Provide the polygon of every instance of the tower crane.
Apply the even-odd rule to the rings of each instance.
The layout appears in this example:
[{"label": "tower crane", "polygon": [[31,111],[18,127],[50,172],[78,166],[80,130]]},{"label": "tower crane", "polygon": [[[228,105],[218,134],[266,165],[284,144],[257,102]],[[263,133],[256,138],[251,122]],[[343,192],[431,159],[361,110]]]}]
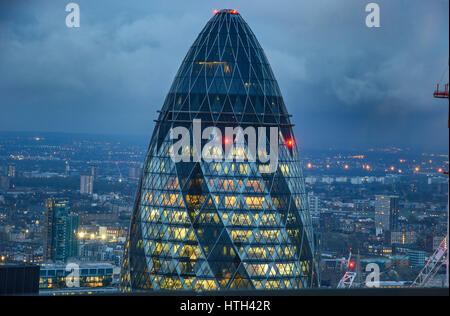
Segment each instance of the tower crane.
[{"label": "tower crane", "polygon": [[346,265],[346,272],[338,284],[337,288],[341,289],[350,288],[351,288],[356,277],[357,273],[353,271],[354,266],[355,268],[355,263],[351,261],[352,254],[350,250],[348,259],[343,261]]},{"label": "tower crane", "polygon": [[[448,269],[448,245],[449,225],[447,222],[447,235],[442,241],[419,274],[410,287],[426,287],[433,278],[437,272],[444,263],[446,264],[446,286],[448,287],[449,278]],[[444,90],[440,90],[438,83],[437,87],[433,94],[434,98],[449,99],[449,85],[447,82],[444,86]],[[450,119],[448,122],[448,127],[450,127]],[[448,213],[447,214],[447,221],[449,220]],[[448,175],[448,171],[443,172]],[[447,206],[447,211],[449,210],[449,206]]]},{"label": "tower crane", "polygon": [[114,163],[116,166],[119,173],[119,180],[117,181],[122,182],[123,180],[123,179],[121,171],[119,166],[119,162],[117,161],[114,162]]},{"label": "tower crane", "polygon": [[447,245],[447,238],[444,239],[436,250],[430,258],[427,263],[421,271],[410,287],[426,287],[443,264],[449,260],[444,260],[444,255],[446,254],[448,246]]}]

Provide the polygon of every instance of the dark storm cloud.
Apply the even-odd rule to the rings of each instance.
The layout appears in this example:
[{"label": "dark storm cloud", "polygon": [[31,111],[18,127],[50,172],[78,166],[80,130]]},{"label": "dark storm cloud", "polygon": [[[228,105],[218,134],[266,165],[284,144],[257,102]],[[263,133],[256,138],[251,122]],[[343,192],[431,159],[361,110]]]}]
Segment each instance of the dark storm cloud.
[{"label": "dark storm cloud", "polygon": [[46,1],[4,0],[0,4],[0,130],[65,131],[69,132],[150,134],[157,111],[161,106],[173,78],[187,50],[211,15],[214,8],[237,7],[252,28],[265,50],[277,77],[288,108],[293,115],[297,137],[302,146],[319,148],[328,147],[378,146],[390,144],[423,148],[447,148],[446,103],[432,98],[431,94],[448,61],[448,0],[419,1],[407,0],[376,1],[381,6],[381,29],[370,29],[365,26],[365,6],[369,1],[358,0],[338,1],[269,1],[265,0],[239,1],[160,1],[78,0],[81,10],[81,28],[72,30],[65,26],[65,5],[70,1],[56,0]]}]

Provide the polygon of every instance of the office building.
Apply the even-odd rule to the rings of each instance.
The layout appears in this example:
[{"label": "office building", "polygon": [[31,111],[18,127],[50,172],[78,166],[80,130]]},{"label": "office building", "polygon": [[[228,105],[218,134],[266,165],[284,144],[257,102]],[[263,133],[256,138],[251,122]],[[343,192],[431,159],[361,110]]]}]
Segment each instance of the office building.
[{"label": "office building", "polygon": [[93,188],[94,176],[92,175],[81,175],[80,180],[80,194],[92,195],[93,193]]},{"label": "office building", "polygon": [[15,178],[16,176],[16,166],[14,165],[10,165],[8,166],[8,170],[7,174],[9,178]]},{"label": "office building", "polygon": [[398,230],[398,221],[399,213],[398,196],[376,195],[375,200],[375,224],[376,234],[380,235],[384,233]]},{"label": "office building", "polygon": [[70,258],[78,256],[78,243],[77,239],[78,223],[78,215],[71,214],[69,205],[67,201],[62,201],[46,200],[46,210],[43,255],[44,260],[57,262],[61,261],[65,262]]},{"label": "office building", "polygon": [[[292,289],[315,287],[318,283],[312,227],[299,154],[292,130],[292,125],[278,85],[264,52],[250,28],[236,10],[225,9],[217,12],[203,29],[184,59],[159,115],[150,144],[138,192],[123,261],[121,287],[122,291],[194,290],[198,291],[227,289],[237,290]],[[174,143],[170,130],[178,127],[193,130],[193,120],[200,120],[207,126],[213,125],[223,132],[226,127],[278,128],[275,139],[278,150],[276,172],[268,172],[269,165],[259,161],[174,161],[169,153]],[[259,137],[262,144],[269,144],[268,134]],[[248,153],[248,142],[245,141],[243,153]],[[188,156],[193,152],[187,147]]]}]

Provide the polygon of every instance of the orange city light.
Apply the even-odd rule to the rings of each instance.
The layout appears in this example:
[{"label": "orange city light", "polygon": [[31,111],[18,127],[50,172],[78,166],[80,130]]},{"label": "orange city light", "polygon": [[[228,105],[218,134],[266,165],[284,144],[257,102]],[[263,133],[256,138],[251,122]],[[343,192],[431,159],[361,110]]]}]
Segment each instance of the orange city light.
[{"label": "orange city light", "polygon": [[414,171],[415,169],[415,172],[419,172],[420,170],[420,168],[419,167],[415,167]]},{"label": "orange city light", "polygon": [[442,167],[441,169],[440,167],[438,170],[439,173],[442,173],[443,171]]},{"label": "orange city light", "polygon": [[390,168],[391,171],[394,171],[395,169],[394,165],[393,167],[392,165]]},{"label": "orange city light", "polygon": [[346,164],[344,167],[344,169],[349,169],[349,166]]},{"label": "orange city light", "polygon": [[310,163],[308,163],[307,166],[308,168],[312,168],[312,164]]}]

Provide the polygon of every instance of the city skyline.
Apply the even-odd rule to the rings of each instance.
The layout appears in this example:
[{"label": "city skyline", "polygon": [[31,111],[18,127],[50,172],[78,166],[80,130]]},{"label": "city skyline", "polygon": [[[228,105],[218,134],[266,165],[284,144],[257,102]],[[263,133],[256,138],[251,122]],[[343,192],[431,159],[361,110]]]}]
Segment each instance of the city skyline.
[{"label": "city skyline", "polygon": [[[277,8],[265,1],[242,3],[230,1],[225,5],[237,8],[254,27],[272,63],[285,96],[286,106],[293,115],[294,130],[300,147],[318,148],[329,147],[370,147],[391,145],[429,150],[447,150],[446,107],[431,96],[448,63],[448,2],[438,0],[426,4],[416,1],[409,7],[400,2],[379,1],[381,9],[381,29],[368,29],[365,25],[365,3],[352,1],[341,4],[327,2],[319,6],[306,3],[287,3]],[[202,21],[216,9],[222,8],[224,3],[200,1],[188,5],[179,1],[168,5],[159,0],[150,5],[131,3],[125,8],[119,1],[109,1],[101,13],[98,9],[101,5],[80,0],[82,26],[75,30],[64,26],[65,10],[49,1],[36,3],[3,1],[0,22],[4,36],[0,37],[0,67],[10,75],[0,78],[0,89],[4,96],[1,104],[0,131],[44,131],[107,134],[150,135],[158,107],[162,102],[183,54],[197,33]]]},{"label": "city skyline", "polygon": [[[230,0],[165,1],[119,0],[0,0],[0,201],[0,295],[193,295],[186,302],[170,301],[167,310],[229,310],[226,295],[239,295],[231,310],[259,310],[245,295],[268,295],[263,307],[280,309],[274,296],[333,295],[448,295],[448,153],[449,0],[308,1]],[[221,304],[194,303],[210,295],[226,296]]]}]

